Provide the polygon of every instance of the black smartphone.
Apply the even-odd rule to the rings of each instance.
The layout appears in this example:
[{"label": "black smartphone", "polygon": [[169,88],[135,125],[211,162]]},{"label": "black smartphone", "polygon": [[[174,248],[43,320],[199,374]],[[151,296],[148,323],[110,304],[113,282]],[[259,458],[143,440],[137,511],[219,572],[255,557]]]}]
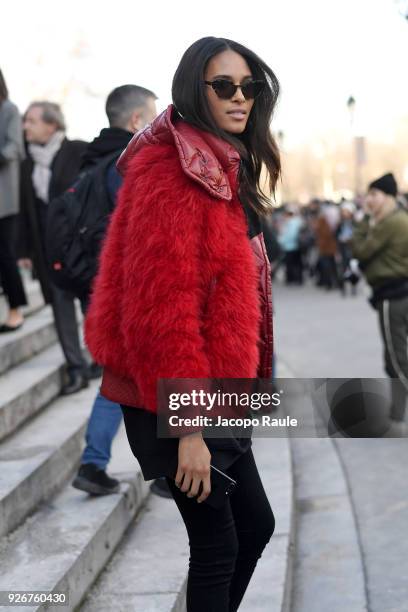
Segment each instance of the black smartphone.
[{"label": "black smartphone", "polygon": [[[201,503],[205,503],[216,509],[220,508],[228,499],[235,489],[237,482],[221,470],[210,463],[210,469],[211,491],[207,498]],[[167,475],[174,480],[177,472],[177,459],[175,459],[175,463],[169,469]],[[201,482],[197,495],[193,499],[197,500],[202,491],[202,484]],[[171,460],[169,463],[173,463]]]},{"label": "black smartphone", "polygon": [[[216,509],[217,509],[223,506],[235,489],[237,482],[225,473],[210,463],[211,492],[203,502]],[[197,496],[194,498],[197,499],[201,493],[202,489],[202,485],[201,483]]]}]

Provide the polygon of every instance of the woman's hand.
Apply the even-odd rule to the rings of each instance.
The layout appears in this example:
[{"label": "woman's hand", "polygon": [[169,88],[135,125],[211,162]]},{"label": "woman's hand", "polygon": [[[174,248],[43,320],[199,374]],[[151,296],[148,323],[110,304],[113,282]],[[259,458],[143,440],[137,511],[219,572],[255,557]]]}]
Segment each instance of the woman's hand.
[{"label": "woman's hand", "polygon": [[210,469],[210,465],[211,455],[202,437],[201,431],[184,436],[179,440],[178,463],[178,468],[175,480],[176,486],[189,497],[195,497],[198,493],[201,483],[204,485],[201,493],[197,500],[198,504],[206,499],[211,492]]}]

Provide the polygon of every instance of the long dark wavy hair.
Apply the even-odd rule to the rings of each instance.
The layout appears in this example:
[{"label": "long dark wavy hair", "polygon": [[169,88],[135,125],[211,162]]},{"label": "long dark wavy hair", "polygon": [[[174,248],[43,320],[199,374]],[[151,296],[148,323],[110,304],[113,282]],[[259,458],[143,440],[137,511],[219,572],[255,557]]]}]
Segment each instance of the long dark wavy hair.
[{"label": "long dark wavy hair", "polygon": [[[275,188],[281,172],[281,167],[279,150],[270,130],[270,125],[280,89],[278,80],[271,68],[253,52],[241,44],[225,38],[205,37],[195,42],[186,50],[174,75],[172,86],[173,105],[184,120],[229,142],[240,152],[242,161],[239,174],[239,196],[242,203],[251,206],[258,214],[265,215],[271,211],[271,203],[269,198],[263,191],[260,184],[261,172],[264,166],[268,175],[270,192],[275,196]],[[254,79],[263,79],[266,85],[263,91],[255,100],[244,132],[236,136],[217,127],[210,110],[203,84],[206,67],[211,58],[225,50],[231,50],[239,54],[246,60]]]},{"label": "long dark wavy hair", "polygon": [[2,72],[0,68],[0,105],[4,100],[8,99],[8,91],[6,83]]}]

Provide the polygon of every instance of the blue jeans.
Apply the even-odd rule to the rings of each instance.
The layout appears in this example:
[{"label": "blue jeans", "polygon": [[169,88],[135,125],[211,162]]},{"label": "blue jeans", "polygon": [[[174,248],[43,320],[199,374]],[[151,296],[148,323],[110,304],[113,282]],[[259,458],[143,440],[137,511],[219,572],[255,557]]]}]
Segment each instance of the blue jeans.
[{"label": "blue jeans", "polygon": [[111,457],[111,450],[112,442],[119,428],[122,418],[122,413],[120,405],[104,398],[99,391],[94,402],[85,437],[86,441],[86,447],[82,456],[81,464],[93,463],[101,469],[105,469],[109,462]]}]

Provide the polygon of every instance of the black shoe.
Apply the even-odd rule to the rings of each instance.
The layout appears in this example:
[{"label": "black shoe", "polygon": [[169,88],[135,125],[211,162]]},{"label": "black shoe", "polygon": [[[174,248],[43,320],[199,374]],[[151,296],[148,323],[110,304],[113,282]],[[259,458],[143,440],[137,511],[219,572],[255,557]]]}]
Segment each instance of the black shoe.
[{"label": "black shoe", "polygon": [[72,486],[83,491],[87,492],[92,495],[106,495],[119,492],[120,482],[116,479],[109,477],[104,470],[91,463],[87,464],[82,464],[79,469],[78,473],[72,483]]},{"label": "black shoe", "polygon": [[155,480],[150,486],[151,492],[161,497],[167,498],[171,498],[173,497],[165,477],[160,477]]},{"label": "black shoe", "polygon": [[69,382],[62,387],[61,394],[65,396],[76,393],[85,388],[89,386],[88,378],[82,371],[76,370],[69,373]]},{"label": "black shoe", "polygon": [[24,323],[24,321],[15,326],[10,326],[7,324],[2,324],[0,327],[0,333],[8,333],[16,331],[22,327]]},{"label": "black shoe", "polygon": [[101,378],[103,371],[103,367],[94,362],[92,362],[87,368],[87,376],[89,380]]}]

